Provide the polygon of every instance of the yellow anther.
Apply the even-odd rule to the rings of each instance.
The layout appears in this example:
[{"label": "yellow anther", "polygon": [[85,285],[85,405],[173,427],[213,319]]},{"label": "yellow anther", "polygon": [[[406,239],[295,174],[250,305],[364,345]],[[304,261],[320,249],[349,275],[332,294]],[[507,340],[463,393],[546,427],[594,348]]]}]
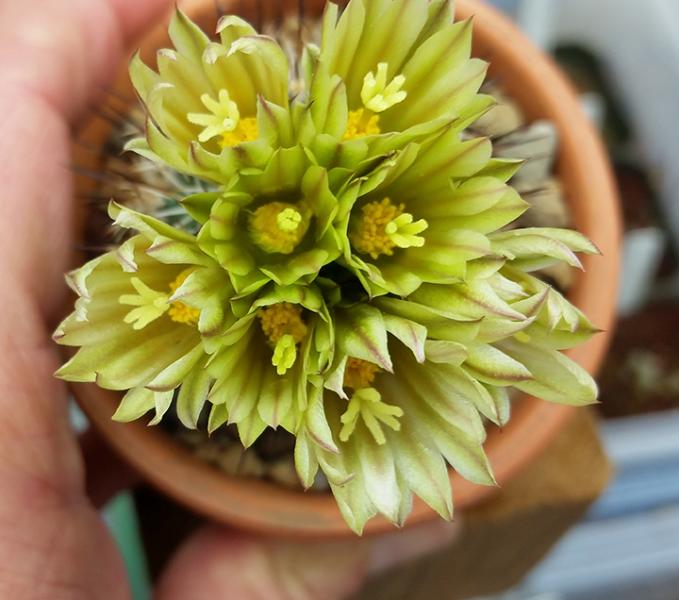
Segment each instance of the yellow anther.
[{"label": "yellow anther", "polygon": [[251,216],[249,222],[249,231],[254,243],[267,253],[291,254],[306,236],[310,223],[310,214],[304,209],[287,203],[273,202],[258,208]]},{"label": "yellow anther", "polygon": [[305,337],[307,333],[307,327],[302,318],[302,306],[284,302],[261,309],[258,314],[261,322],[262,329],[270,345],[275,346],[278,341],[285,335],[291,335],[295,343],[300,343]]},{"label": "yellow anther", "polygon": [[276,368],[279,375],[283,375],[294,365],[297,354],[297,344],[303,341],[307,334],[307,327],[302,318],[302,310],[300,306],[284,302],[261,309],[258,314],[263,332],[270,346],[274,348],[272,363]]},{"label": "yellow anther", "polygon": [[425,219],[415,222],[412,215],[404,212],[404,205],[394,205],[389,198],[385,198],[380,201],[373,201],[366,204],[361,208],[361,215],[352,221],[349,237],[353,247],[357,252],[370,255],[374,260],[383,255],[392,256],[394,248],[422,247],[425,241],[419,234],[429,227]]},{"label": "yellow anther", "polygon": [[378,366],[372,363],[359,359],[353,358],[349,358],[345,369],[343,385],[347,388],[357,390],[370,387],[374,381],[375,377],[380,370]]},{"label": "yellow anther", "polygon": [[393,249],[396,245],[386,233],[386,226],[403,213],[403,205],[395,206],[388,197],[382,200],[370,202],[361,207],[361,215],[353,224],[349,237],[353,247],[358,253],[369,254],[374,260],[383,254],[389,256],[393,255]]},{"label": "yellow anther", "polygon": [[407,98],[407,92],[402,90],[406,80],[405,76],[398,75],[388,82],[388,63],[379,63],[377,69],[377,73],[369,72],[364,79],[364,84],[361,93],[361,99],[365,108],[374,113],[381,113],[402,102]]},{"label": "yellow anther", "polygon": [[223,148],[235,146],[245,142],[256,140],[259,136],[258,123],[256,118],[253,117],[241,118],[236,128],[232,131],[224,133],[220,142],[220,146]]},{"label": "yellow anther", "polygon": [[[187,305],[180,301],[175,301],[170,303],[168,314],[171,319],[176,322],[194,326],[198,323],[200,316],[200,310]],[[184,283],[188,276],[192,273],[193,269],[187,269],[181,273],[170,285],[170,289],[173,293]]]},{"label": "yellow anther", "polygon": [[349,116],[347,129],[344,136],[344,140],[350,140],[372,135],[379,135],[381,132],[379,125],[379,115],[373,113],[363,108],[349,112]]}]

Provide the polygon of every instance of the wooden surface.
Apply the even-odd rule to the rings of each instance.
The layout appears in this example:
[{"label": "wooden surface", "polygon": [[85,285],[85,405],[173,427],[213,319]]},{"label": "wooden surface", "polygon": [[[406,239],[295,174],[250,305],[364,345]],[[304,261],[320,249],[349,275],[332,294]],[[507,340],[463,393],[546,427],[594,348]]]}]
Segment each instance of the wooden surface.
[{"label": "wooden surface", "polygon": [[579,521],[591,504],[607,486],[612,470],[600,444],[593,411],[580,410],[568,426],[541,457],[490,501],[459,516],[463,522],[463,533],[454,546],[436,555],[387,573],[372,582],[352,600],[456,600],[503,591],[518,583],[539,561],[569,528]]}]

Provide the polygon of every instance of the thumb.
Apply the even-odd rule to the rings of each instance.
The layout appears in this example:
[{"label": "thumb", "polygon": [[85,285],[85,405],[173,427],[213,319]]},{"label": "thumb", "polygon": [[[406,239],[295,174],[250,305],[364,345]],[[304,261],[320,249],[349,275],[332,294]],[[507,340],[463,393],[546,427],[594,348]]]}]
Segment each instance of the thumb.
[{"label": "thumb", "polygon": [[438,522],[371,539],[319,542],[290,542],[253,537],[209,525],[193,536],[175,556],[160,581],[156,598],[160,600],[220,600],[225,599],[252,600],[262,598],[269,600],[339,600],[359,590],[369,576],[397,564],[410,561],[434,551],[451,542],[460,530],[457,523]]}]

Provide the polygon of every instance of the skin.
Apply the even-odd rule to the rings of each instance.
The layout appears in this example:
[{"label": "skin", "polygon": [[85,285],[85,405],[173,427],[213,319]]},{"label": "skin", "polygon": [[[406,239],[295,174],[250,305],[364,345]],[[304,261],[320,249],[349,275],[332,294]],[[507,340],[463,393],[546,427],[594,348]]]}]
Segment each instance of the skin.
[{"label": "skin", "polygon": [[[21,599],[122,599],[131,597],[122,560],[95,506],[116,491],[125,480],[124,470],[108,458],[102,448],[83,453],[68,421],[66,387],[51,376],[60,361],[49,336],[63,308],[66,292],[62,275],[71,265],[74,233],[72,176],[68,166],[70,133],[106,84],[129,44],[171,7],[167,0],[0,0],[0,182],[0,251],[2,266],[0,344],[4,351],[0,366],[0,561],[0,597]],[[357,589],[369,574],[430,551],[450,541],[457,527],[446,524],[437,524],[375,540],[297,544],[258,538],[208,525],[196,533],[177,552],[157,586],[156,597],[161,600],[249,598],[286,599],[341,598]]]}]

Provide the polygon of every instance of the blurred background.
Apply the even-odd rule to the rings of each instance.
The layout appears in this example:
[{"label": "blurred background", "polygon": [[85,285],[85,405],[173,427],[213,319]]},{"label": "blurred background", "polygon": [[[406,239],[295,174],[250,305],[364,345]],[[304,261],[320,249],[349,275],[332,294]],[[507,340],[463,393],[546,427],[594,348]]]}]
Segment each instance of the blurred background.
[{"label": "blurred background", "polygon": [[521,600],[587,600],[610,599],[677,600],[679,596],[679,271],[676,260],[679,246],[679,120],[676,115],[679,104],[679,1],[673,0],[496,0],[491,2],[508,13],[534,42],[553,55],[577,86],[585,109],[599,128],[608,146],[620,192],[625,223],[622,282],[618,300],[620,323],[601,378],[601,433],[607,453],[614,464],[615,476],[611,486],[578,526],[569,532],[517,589],[502,598]]},{"label": "blurred background", "polygon": [[[576,527],[570,530],[518,587],[498,597],[513,600],[679,600],[679,301],[679,164],[679,119],[676,112],[679,105],[679,0],[487,0],[508,13],[534,42],[555,57],[580,92],[584,109],[600,130],[609,149],[620,191],[625,223],[623,278],[618,300],[620,324],[600,379],[603,401],[598,410],[603,443],[616,471],[611,485]],[[131,497],[124,494],[110,506],[107,515],[125,551],[138,598],[148,598],[148,575]]]}]

